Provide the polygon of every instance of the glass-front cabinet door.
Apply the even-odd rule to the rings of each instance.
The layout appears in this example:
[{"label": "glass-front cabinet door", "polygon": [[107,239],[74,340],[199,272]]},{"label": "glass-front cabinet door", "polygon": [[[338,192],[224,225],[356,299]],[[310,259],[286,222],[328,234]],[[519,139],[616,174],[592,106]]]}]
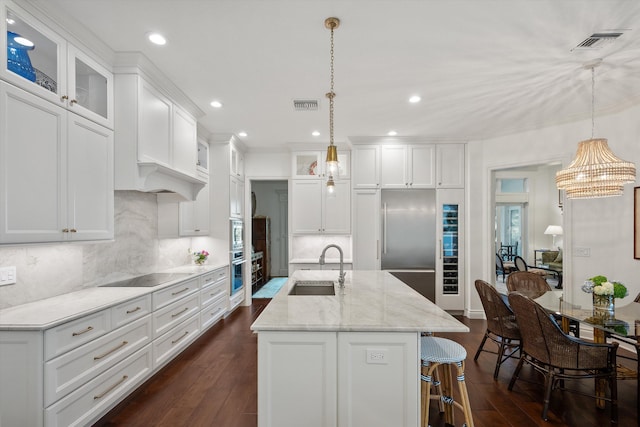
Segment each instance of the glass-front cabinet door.
[{"label": "glass-front cabinet door", "polygon": [[66,51],[66,44],[65,40],[40,22],[29,17],[25,12],[9,3],[4,12],[4,21],[6,25],[6,31],[2,36],[5,40],[6,50],[3,49],[5,67],[3,67],[3,77],[12,83],[58,104],[64,103],[61,97],[66,93],[66,81],[63,77],[66,72],[66,60],[63,59]]},{"label": "glass-front cabinet door", "polygon": [[5,1],[6,6],[3,10],[6,31],[2,32],[1,36],[7,49],[2,49],[3,61],[6,66],[1,69],[3,78],[11,83],[104,126],[113,128],[113,74],[83,52],[76,48],[56,32],[24,11],[20,7],[9,1]]}]

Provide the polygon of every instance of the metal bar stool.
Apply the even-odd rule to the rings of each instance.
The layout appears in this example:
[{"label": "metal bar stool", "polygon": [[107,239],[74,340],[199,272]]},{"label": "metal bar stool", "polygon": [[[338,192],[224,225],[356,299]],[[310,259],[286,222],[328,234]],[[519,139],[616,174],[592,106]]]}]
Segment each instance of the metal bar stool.
[{"label": "metal bar stool", "polygon": [[[421,370],[422,390],[421,394],[422,402],[422,426],[428,426],[430,399],[438,400],[445,404],[445,422],[454,426],[454,407],[459,408],[464,413],[465,426],[470,427],[474,426],[464,374],[464,363],[467,353],[463,346],[451,340],[432,336],[422,336],[421,341],[421,355],[422,365]],[[454,401],[453,392],[452,368],[454,364],[457,370],[456,378],[458,382],[461,402]],[[437,367],[443,365],[442,384],[432,380],[435,376]],[[437,394],[431,394],[431,387],[432,383],[436,388]]]}]

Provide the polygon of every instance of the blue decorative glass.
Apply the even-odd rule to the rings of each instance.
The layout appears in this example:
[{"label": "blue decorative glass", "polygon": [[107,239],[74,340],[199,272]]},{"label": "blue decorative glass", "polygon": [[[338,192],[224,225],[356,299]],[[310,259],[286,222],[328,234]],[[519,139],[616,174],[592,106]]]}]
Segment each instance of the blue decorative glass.
[{"label": "blue decorative glass", "polygon": [[28,46],[20,43],[15,40],[16,37],[20,37],[20,35],[10,31],[7,31],[7,63],[9,70],[27,79],[34,82],[36,81],[36,73],[31,64],[31,62],[27,51],[34,49],[34,46]]}]

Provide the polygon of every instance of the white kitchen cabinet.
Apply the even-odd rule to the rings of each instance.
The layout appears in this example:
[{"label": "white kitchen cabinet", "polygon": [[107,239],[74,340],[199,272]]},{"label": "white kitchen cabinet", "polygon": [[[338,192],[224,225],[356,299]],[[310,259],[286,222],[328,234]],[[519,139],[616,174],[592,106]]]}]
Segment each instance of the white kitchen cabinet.
[{"label": "white kitchen cabinet", "polygon": [[[258,336],[258,409],[259,425],[265,427],[297,427],[302,425],[313,427],[350,427],[370,425],[412,427],[419,426],[420,402],[418,366],[419,362],[418,335],[414,332],[403,333],[361,332],[297,332],[259,331]],[[386,355],[384,362],[372,360],[372,353]]]},{"label": "white kitchen cabinet", "polygon": [[0,234],[0,243],[15,243],[112,239],[114,218],[113,157],[113,131],[68,111],[41,98],[4,82],[0,82],[0,101],[2,106],[0,117],[0,160],[4,172],[0,177],[0,218],[3,225]]},{"label": "white kitchen cabinet", "polygon": [[182,200],[194,200],[207,181],[197,174],[197,126],[195,118],[174,101],[159,88],[135,72],[118,72],[115,76],[115,92],[116,96],[115,123],[118,129],[115,140],[116,154],[115,163],[118,173],[115,178],[115,188],[119,190],[130,190],[160,192],[165,190],[180,195]]},{"label": "white kitchen cabinet", "polygon": [[352,150],[353,176],[352,178],[354,190],[362,188],[378,188],[380,185],[380,153],[381,149],[379,145],[358,145]]},{"label": "white kitchen cabinet", "polygon": [[230,196],[230,217],[235,218],[242,219],[244,214],[244,193],[245,185],[244,181],[231,174],[229,182],[230,188],[229,192]]},{"label": "white kitchen cabinet", "polygon": [[[297,151],[292,154],[292,179],[327,179],[326,162],[326,151]],[[350,179],[350,156],[348,152],[338,151],[338,175],[333,179]]]},{"label": "white kitchen cabinet", "polygon": [[353,216],[353,240],[354,244],[353,259],[354,268],[358,270],[380,270],[380,208],[381,204],[380,197],[380,190],[374,189],[354,189]]},{"label": "white kitchen cabinet", "polygon": [[235,144],[231,144],[229,148],[230,162],[230,175],[240,180],[244,180],[244,154]]},{"label": "white kitchen cabinet", "polygon": [[[54,321],[55,326],[31,325],[32,330],[10,329],[16,322],[3,320],[0,336],[0,405],[3,426],[32,426],[37,427],[91,425],[183,350],[224,315],[229,301],[228,266],[197,274],[185,280],[155,291],[151,291],[104,307],[103,301],[89,290],[85,290],[90,294],[77,296],[81,306],[75,315],[69,316],[69,299],[65,305],[67,313]],[[56,303],[44,301],[33,303],[43,306],[27,308],[27,313],[33,310],[47,310]],[[93,309],[89,301],[96,301]]]},{"label": "white kitchen cabinet", "polygon": [[435,145],[417,144],[415,145],[381,145],[381,159],[380,178],[382,188],[435,188]]},{"label": "white kitchen cabinet", "polygon": [[465,144],[438,144],[436,147],[436,154],[437,188],[465,188]]},{"label": "white kitchen cabinet", "polygon": [[204,176],[209,177],[209,146],[207,142],[202,140],[198,140],[197,149],[197,160],[196,164],[197,170],[200,176]]},{"label": "white kitchen cabinet", "polygon": [[44,23],[32,17],[14,2],[6,1],[3,10],[2,23],[7,22],[7,31],[19,35],[34,43],[33,49],[27,51],[31,64],[31,68],[21,64],[11,52],[11,45],[16,49],[22,49],[21,45],[12,40],[13,35],[3,31],[0,38],[3,46],[10,44],[10,49],[3,49],[0,57],[3,63],[1,75],[3,79],[34,94],[108,128],[113,129],[114,121],[113,98],[113,74],[104,66],[68,41],[53,29],[55,25],[50,22]]},{"label": "white kitchen cabinet", "polygon": [[292,192],[292,234],[349,234],[351,230],[351,192],[349,180],[335,180],[335,192],[333,196],[327,196],[325,180],[293,180],[291,184]]}]

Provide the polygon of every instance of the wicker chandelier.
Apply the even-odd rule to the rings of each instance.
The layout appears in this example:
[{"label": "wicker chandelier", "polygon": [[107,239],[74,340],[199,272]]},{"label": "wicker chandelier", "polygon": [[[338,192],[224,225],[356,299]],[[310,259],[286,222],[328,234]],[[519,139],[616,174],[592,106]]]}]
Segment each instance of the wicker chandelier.
[{"label": "wicker chandelier", "polygon": [[339,169],[338,166],[338,159],[337,148],[334,144],[334,100],[335,96],[334,89],[334,30],[340,25],[340,19],[333,17],[329,17],[324,22],[325,27],[331,31],[330,46],[330,91],[326,95],[329,100],[329,146],[327,147],[326,162],[326,167],[328,176],[327,183],[327,190],[331,195],[335,189],[334,175],[337,177]]},{"label": "wicker chandelier", "polygon": [[594,121],[595,83],[594,70],[602,61],[598,60],[584,66],[591,69],[592,85],[592,138],[579,143],[575,159],[567,168],[556,173],[556,183],[558,189],[565,190],[566,196],[570,199],[609,197],[623,195],[623,185],[629,183],[635,183],[636,169],[633,163],[622,160],[615,156],[608,146],[607,139],[601,138],[594,138]]}]

